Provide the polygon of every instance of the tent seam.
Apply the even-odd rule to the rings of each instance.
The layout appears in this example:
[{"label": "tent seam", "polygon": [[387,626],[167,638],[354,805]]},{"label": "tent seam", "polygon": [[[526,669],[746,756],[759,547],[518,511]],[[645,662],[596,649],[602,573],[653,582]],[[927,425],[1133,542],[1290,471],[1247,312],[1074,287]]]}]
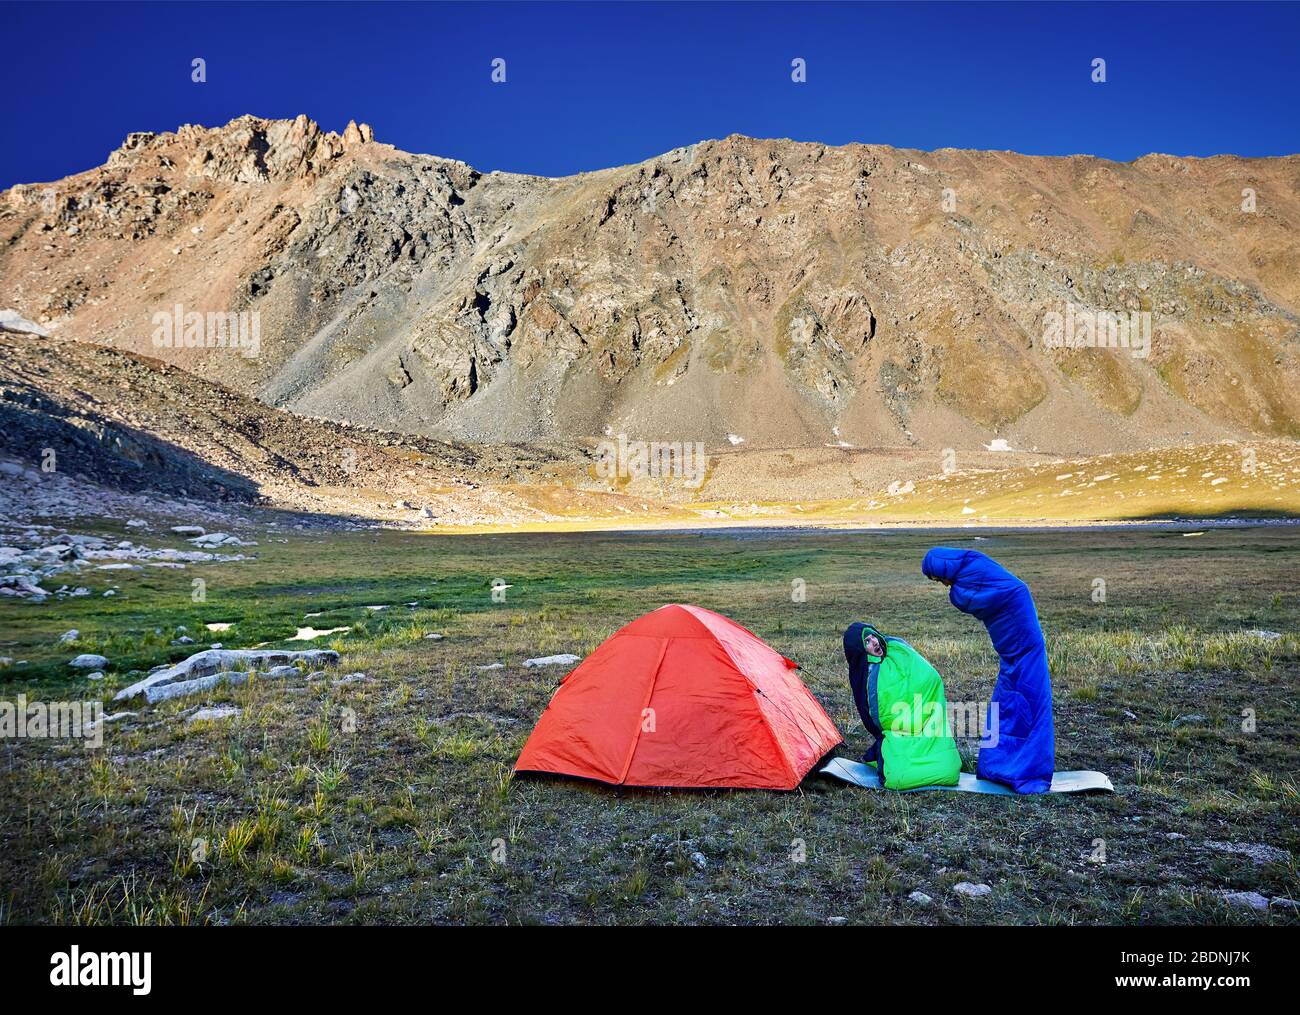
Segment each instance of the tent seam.
[{"label": "tent seam", "polygon": [[645,712],[652,697],[667,649],[672,638],[664,637],[662,641],[660,653],[653,672],[643,704],[640,720],[637,725],[635,733],[616,784],[623,785],[637,749],[644,722]]},{"label": "tent seam", "polygon": [[[797,787],[801,780],[796,771],[793,763],[775,732],[764,708],[756,701],[756,706],[764,728],[768,734],[778,756],[781,760],[793,781],[793,786]],[[714,634],[713,639],[723,650],[735,671],[757,696],[772,701],[753,680],[723,641]],[[813,741],[796,721],[795,727],[804,738],[813,746]],[[773,708],[778,706],[773,700]]]},{"label": "tent seam", "polygon": [[[779,713],[792,723],[794,727],[815,752],[819,752],[819,744],[808,733],[799,722],[792,717],[761,689],[736,658],[723,640],[706,624],[695,617],[710,637],[721,647],[734,668],[757,696],[767,699]],[[795,788],[802,781],[796,770],[792,759],[776,734],[764,708],[759,704],[758,709],[760,717],[778,755],[789,773]],[[799,681],[808,697],[821,709],[820,704],[807,688]],[[756,635],[732,621],[738,627],[765,645]],[[772,649],[783,661],[790,662],[786,657]]]}]

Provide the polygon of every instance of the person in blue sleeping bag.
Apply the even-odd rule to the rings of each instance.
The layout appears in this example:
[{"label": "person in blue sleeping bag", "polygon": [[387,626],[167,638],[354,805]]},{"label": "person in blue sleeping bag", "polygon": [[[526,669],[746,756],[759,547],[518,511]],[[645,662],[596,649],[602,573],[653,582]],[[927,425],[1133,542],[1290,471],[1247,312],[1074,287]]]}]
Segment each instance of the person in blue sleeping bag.
[{"label": "person in blue sleeping bag", "polygon": [[1054,769],[1054,734],[1051,685],[1045,642],[1033,600],[1026,584],[988,556],[976,551],[939,547],[929,550],[921,568],[926,577],[950,587],[950,603],[984,623],[1001,663],[990,703],[987,736],[996,742],[979,750],[977,772],[979,778],[999,782],[1023,794],[1049,793]]}]

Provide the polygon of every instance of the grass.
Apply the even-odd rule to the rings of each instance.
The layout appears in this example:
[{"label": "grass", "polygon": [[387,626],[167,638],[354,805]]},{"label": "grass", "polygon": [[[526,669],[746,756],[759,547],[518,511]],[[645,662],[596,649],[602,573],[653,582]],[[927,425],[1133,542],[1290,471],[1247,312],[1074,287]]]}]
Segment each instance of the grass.
[{"label": "grass", "polygon": [[[261,535],[255,561],[113,575],[122,593],[45,604],[0,603],[0,655],[27,662],[0,670],[0,697],[59,700],[110,695],[145,670],[216,640],[227,646],[282,645],[299,625],[350,628],[327,641],[344,655],[336,675],[364,672],[368,681],[258,681],[152,707],[106,728],[100,751],[66,741],[0,740],[0,914],[7,923],[820,923],[839,916],[861,923],[1294,923],[1289,912],[1228,908],[1216,893],[1228,889],[1299,898],[1296,713],[1300,668],[1295,572],[1300,536],[1293,528],[1213,529],[1192,540],[1175,530],[1040,530],[1005,532],[736,532],[713,534],[428,537],[394,533]],[[838,634],[851,619],[869,619],[916,644],[944,673],[950,700],[987,700],[996,663],[983,630],[918,574],[923,551],[938,542],[977,547],[1009,564],[1034,588],[1054,669],[1058,767],[1106,770],[1118,789],[1114,796],[1016,799],[864,793],[811,777],[796,793],[621,791],[577,782],[514,778],[509,768],[563,671],[522,668],[525,657],[588,652],[626,621],[665,602],[690,601],[729,614],[794,659],[857,755],[868,743],[848,694]],[[102,652],[112,663],[102,684],[70,675],[65,662],[79,652]],[[1224,841],[1274,845],[1293,857],[1261,863],[1204,845]],[[186,723],[193,706],[226,703],[242,709],[235,719]],[[992,897],[964,901],[950,889],[962,879],[991,884]],[[207,580],[207,602],[191,601],[193,577]],[[492,600],[493,578],[510,584],[504,603]],[[794,579],[806,582],[806,603],[790,601]],[[916,889],[935,898],[928,908],[907,901]],[[198,644],[171,646],[181,625]],[[55,644],[69,627],[82,632],[74,645]],[[1105,602],[1094,602],[1095,578],[1105,579]]]}]

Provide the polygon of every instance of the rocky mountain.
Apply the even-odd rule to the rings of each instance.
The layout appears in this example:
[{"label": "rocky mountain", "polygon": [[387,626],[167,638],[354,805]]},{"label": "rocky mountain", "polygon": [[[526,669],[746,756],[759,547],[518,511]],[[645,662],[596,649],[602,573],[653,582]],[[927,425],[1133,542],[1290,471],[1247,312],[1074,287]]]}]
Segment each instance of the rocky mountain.
[{"label": "rocky mountain", "polygon": [[[234,508],[257,506],[420,527],[547,520],[544,498],[513,493],[514,485],[576,487],[587,474],[586,457],[545,446],[513,445],[506,449],[465,445],[304,417],[274,408],[153,358],[56,337],[0,329],[0,519],[163,510],[164,504],[195,503]],[[574,495],[579,504],[588,499],[610,511],[626,498],[598,492]]]},{"label": "rocky mountain", "polygon": [[[20,185],[0,195],[0,303],[57,334],[149,355],[294,413],[473,443],[545,440],[588,442],[605,432],[724,446],[976,448],[997,436],[1022,449],[1084,454],[1253,435],[1300,437],[1300,157],[1203,159],[1150,155],[1129,163],[944,149],[934,152],[731,137],[678,149],[643,163],[558,179],[480,171],[453,160],[396,151],[356,124],[336,136],[302,116],[287,122],[244,116],[221,128],[130,135],[104,166],[51,184]],[[1146,315],[1146,348],[1053,348],[1049,315],[1078,321],[1098,312]],[[180,323],[190,314],[254,314],[256,349],[186,347]],[[159,315],[176,320],[173,347],[160,346]]]}]

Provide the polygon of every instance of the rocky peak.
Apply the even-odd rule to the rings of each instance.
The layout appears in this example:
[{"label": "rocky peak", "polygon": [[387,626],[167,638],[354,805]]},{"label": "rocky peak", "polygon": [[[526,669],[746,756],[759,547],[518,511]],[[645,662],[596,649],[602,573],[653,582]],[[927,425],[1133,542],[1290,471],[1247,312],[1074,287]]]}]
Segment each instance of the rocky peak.
[{"label": "rocky peak", "polygon": [[245,114],[221,127],[211,128],[190,124],[180,126],[175,133],[132,132],[109,157],[108,167],[130,169],[148,155],[156,155],[159,166],[183,165],[187,174],[232,183],[257,183],[298,178],[318,173],[349,148],[373,142],[374,136],[371,125],[350,121],[343,135],[322,131],[317,123],[302,113],[292,120],[269,120]]},{"label": "rocky peak", "polygon": [[370,125],[363,123],[358,125],[355,120],[350,120],[342,136],[342,143],[345,148],[372,142],[374,138],[373,131]]}]

